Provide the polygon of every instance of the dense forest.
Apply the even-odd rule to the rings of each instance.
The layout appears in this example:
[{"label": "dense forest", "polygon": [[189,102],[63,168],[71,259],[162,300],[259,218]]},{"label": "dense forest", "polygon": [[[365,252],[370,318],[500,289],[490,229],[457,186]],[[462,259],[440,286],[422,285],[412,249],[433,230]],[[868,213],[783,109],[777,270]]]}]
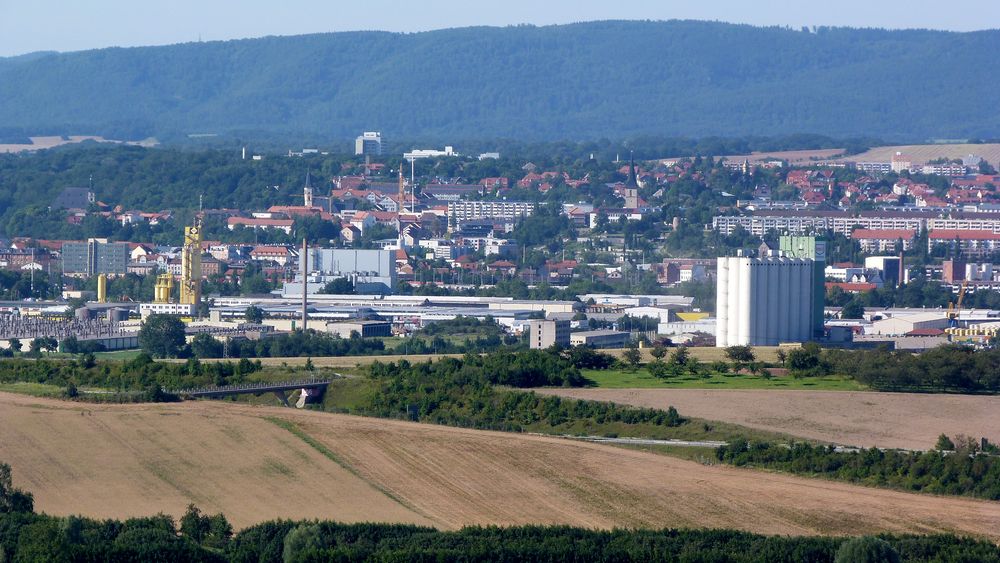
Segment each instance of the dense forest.
[{"label": "dense forest", "polygon": [[1000,31],[957,33],[936,31],[833,28],[793,29],[691,21],[605,21],[554,26],[476,27],[415,33],[353,32],[102,50],[0,59],[0,118],[11,141],[32,134],[100,134],[121,138],[185,138],[189,134],[221,134],[245,138],[258,134],[346,141],[364,130],[380,129],[390,137],[439,141],[475,138],[553,139],[617,137],[656,134],[690,135],[777,134],[816,132],[842,136],[875,134],[889,139],[964,138],[989,136],[997,131],[1000,120],[991,104],[995,87],[987,72],[1000,45]]}]

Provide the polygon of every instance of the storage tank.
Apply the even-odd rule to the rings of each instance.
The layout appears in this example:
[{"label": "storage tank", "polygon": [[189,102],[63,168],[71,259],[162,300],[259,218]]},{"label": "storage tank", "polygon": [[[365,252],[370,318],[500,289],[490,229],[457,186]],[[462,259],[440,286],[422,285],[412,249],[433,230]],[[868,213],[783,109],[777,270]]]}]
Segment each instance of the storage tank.
[{"label": "storage tank", "polygon": [[107,315],[108,320],[112,322],[120,322],[127,321],[129,317],[129,309],[116,307],[108,310]]},{"label": "storage tank", "polygon": [[74,315],[77,320],[81,321],[85,321],[90,320],[93,316],[93,312],[86,307],[80,307],[75,310]]}]

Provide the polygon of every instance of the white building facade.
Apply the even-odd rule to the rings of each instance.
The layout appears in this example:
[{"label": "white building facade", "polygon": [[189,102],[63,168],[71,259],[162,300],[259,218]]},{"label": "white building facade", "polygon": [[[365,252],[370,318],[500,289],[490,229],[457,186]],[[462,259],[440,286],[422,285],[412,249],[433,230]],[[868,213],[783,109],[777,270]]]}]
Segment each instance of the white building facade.
[{"label": "white building facade", "polygon": [[773,346],[783,342],[803,342],[811,339],[813,322],[812,316],[814,262],[809,259],[796,259],[781,257],[764,258],[720,257],[718,261],[717,296],[716,314],[717,318],[716,339],[717,348],[736,345]]}]

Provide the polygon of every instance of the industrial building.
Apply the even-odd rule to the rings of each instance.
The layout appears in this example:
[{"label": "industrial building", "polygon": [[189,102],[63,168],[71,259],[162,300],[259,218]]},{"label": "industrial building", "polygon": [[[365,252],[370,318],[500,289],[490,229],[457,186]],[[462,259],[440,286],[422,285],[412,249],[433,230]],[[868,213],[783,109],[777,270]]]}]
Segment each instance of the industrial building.
[{"label": "industrial building", "polygon": [[811,260],[813,268],[811,280],[812,286],[810,302],[811,309],[810,322],[812,333],[812,339],[823,338],[824,329],[825,279],[824,275],[826,258],[826,242],[811,236],[786,236],[779,237],[779,251],[782,256],[790,258]]},{"label": "industrial building", "polygon": [[67,242],[62,245],[61,253],[64,273],[68,275],[91,276],[99,274],[122,275],[126,273],[130,252],[129,243],[111,243],[104,239],[92,238],[84,242]]},{"label": "industrial building", "polygon": [[570,338],[570,344],[574,346],[586,346],[596,348],[625,348],[632,339],[631,333],[611,330],[594,330],[592,331],[587,331],[571,333]]},{"label": "industrial building", "polygon": [[[350,280],[359,294],[391,294],[396,286],[395,252],[391,250],[371,250],[349,249],[313,248],[307,252],[309,279],[308,293],[317,294],[327,282],[340,278],[346,278]],[[281,293],[285,297],[303,294],[301,274],[294,282],[285,282]]]},{"label": "industrial building", "polygon": [[779,257],[754,258],[744,257],[720,257],[718,261],[716,346],[721,347],[736,345],[777,345],[783,342],[804,342],[812,339],[814,322],[818,321],[822,327],[822,307],[817,320],[814,316],[813,301],[815,269],[813,260],[807,259]]},{"label": "industrial building", "polygon": [[537,320],[530,323],[530,340],[529,344],[531,349],[545,349],[555,345],[566,347],[570,345],[570,320]]},{"label": "industrial building", "polygon": [[345,338],[350,338],[353,334],[357,334],[360,338],[379,337],[388,337],[392,335],[391,324],[389,321],[372,320],[349,320],[340,322],[328,322],[326,325],[326,332]]}]

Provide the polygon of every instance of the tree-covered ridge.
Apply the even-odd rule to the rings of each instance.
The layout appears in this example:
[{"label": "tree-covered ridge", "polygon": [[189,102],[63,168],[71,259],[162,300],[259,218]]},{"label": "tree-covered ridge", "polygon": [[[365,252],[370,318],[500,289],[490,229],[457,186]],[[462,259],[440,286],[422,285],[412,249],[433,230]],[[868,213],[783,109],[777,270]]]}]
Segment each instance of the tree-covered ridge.
[{"label": "tree-covered ridge", "polygon": [[211,132],[232,133],[262,131],[347,138],[369,128],[428,139],[502,137],[549,139],[672,133],[686,135],[816,132],[839,135],[876,134],[891,138],[977,137],[994,135],[1000,122],[991,104],[996,80],[987,72],[1000,42],[1000,31],[957,33],[921,30],[821,28],[810,31],[695,21],[607,21],[554,26],[476,27],[416,33],[354,32],[50,54],[16,62],[0,60],[0,124],[32,132],[89,133],[131,137]]}]

